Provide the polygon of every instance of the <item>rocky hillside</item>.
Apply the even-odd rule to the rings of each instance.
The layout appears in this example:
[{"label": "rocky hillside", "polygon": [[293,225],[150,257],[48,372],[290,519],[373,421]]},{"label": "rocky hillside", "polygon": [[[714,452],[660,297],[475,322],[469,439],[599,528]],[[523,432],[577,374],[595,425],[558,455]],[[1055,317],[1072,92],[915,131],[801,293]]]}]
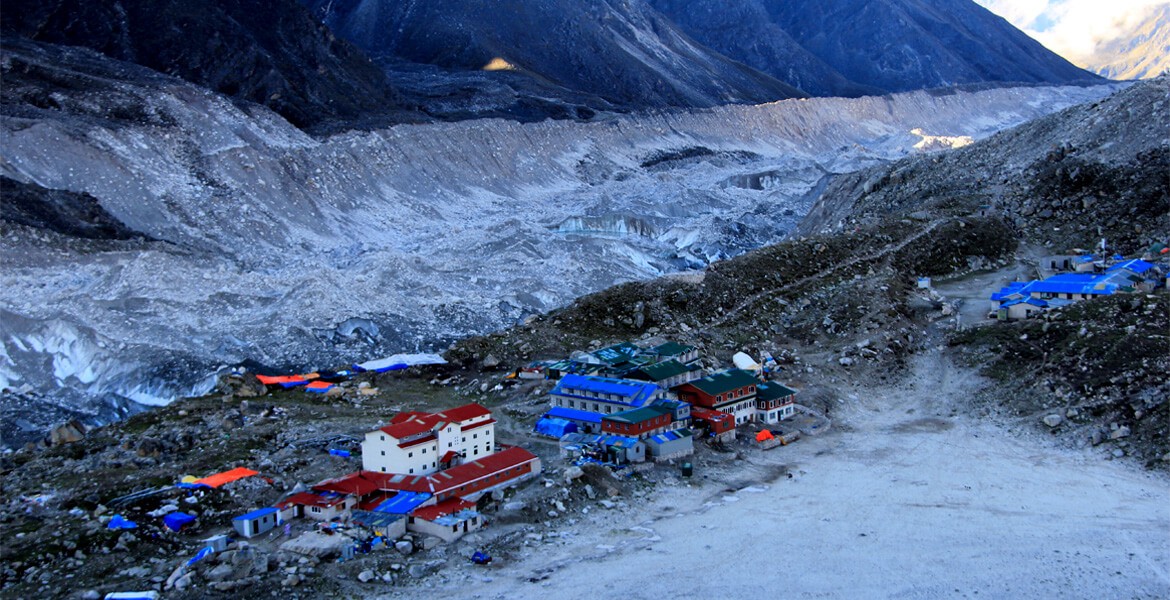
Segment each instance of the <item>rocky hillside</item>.
[{"label": "rocky hillside", "polygon": [[1004,216],[1015,226],[1021,239],[1049,246],[1060,253],[1074,247],[1092,248],[1104,237],[1114,250],[1124,253],[1139,252],[1170,237],[1170,223],[1166,219],[1166,207],[1170,205],[1170,136],[1170,78],[1164,77],[1134,85],[1102,101],[1067,109],[944,155],[916,157],[840,177],[828,186],[800,228],[804,232],[847,229],[855,224],[890,214],[995,212]]},{"label": "rocky hillside", "polygon": [[2,30],[5,39],[26,38],[37,42],[90,48],[114,59],[129,62],[190,81],[230,97],[266,105],[297,126],[319,132],[421,119],[419,114],[401,103],[385,74],[349,43],[336,38],[293,0],[218,0],[210,2],[185,0],[148,1],[144,0],[54,0],[49,2],[14,0],[6,2]]},{"label": "rocky hillside", "polygon": [[729,57],[816,95],[851,95],[894,92],[980,82],[1093,82],[1099,78],[1067,62],[1000,18],[968,0],[951,0],[927,3],[910,0],[834,0],[830,1],[778,0],[705,0],[697,1],[650,0],[653,5],[675,21],[692,37]]},{"label": "rocky hillside", "polygon": [[613,106],[636,109],[671,107],[705,107],[731,103],[756,103],[802,96],[802,92],[763,73],[730,60],[698,44],[680,32],[675,25],[642,1],[566,0],[508,4],[507,8],[488,0],[440,3],[422,1],[350,0],[314,0],[305,4],[331,28],[373,57],[439,66],[451,72],[495,70],[521,75],[550,87],[592,94]]},{"label": "rocky hillside", "polygon": [[1135,455],[1150,467],[1164,466],[1170,457],[1170,383],[1165,376],[1170,366],[1170,296],[1164,291],[1154,295],[1123,295],[1080,303],[1047,313],[1040,319],[973,328],[953,336],[949,343],[962,351],[968,361],[1002,384],[989,390],[975,398],[979,407],[1032,424],[1043,422],[1045,428],[1079,446],[1108,444],[1115,456]]}]

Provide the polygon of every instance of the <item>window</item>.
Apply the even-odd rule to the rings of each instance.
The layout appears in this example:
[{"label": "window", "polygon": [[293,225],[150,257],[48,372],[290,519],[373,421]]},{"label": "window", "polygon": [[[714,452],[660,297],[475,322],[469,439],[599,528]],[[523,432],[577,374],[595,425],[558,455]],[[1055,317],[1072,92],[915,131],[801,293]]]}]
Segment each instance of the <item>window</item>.
[{"label": "window", "polygon": [[423,448],[421,452],[423,454],[425,454],[427,450],[426,448]]},{"label": "window", "polygon": [[413,452],[408,452],[408,457],[413,457]]},{"label": "window", "polygon": [[448,448],[451,448],[453,444],[453,443],[449,441],[447,445]]},{"label": "window", "polygon": [[386,467],[381,467],[381,472],[386,472]]},{"label": "window", "polygon": [[569,400],[568,403],[569,407],[571,408],[575,408],[575,401],[573,400]]},{"label": "window", "polygon": [[381,435],[381,437],[380,435],[381,441],[385,441],[385,435]]},{"label": "window", "polygon": [[385,450],[382,450],[381,453],[382,456],[385,456],[386,453]]},{"label": "window", "polygon": [[321,512],[321,508],[317,506],[312,506],[311,508],[310,506],[310,511],[314,513],[319,513]]},{"label": "window", "polygon": [[476,434],[473,434],[473,439],[477,439],[478,437],[478,433],[474,433]]},{"label": "window", "polygon": [[478,447],[475,447],[473,450],[473,454],[476,455],[478,455],[479,452]]},{"label": "window", "polygon": [[409,471],[410,474],[413,474],[414,472],[414,468],[410,468]]}]

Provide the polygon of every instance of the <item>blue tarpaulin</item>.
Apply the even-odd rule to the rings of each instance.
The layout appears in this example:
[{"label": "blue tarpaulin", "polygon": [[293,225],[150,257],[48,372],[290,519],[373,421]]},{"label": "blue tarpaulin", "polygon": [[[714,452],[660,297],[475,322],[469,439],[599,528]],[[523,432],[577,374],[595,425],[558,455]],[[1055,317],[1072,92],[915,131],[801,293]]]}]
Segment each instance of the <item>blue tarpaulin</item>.
[{"label": "blue tarpaulin", "polygon": [[351,453],[349,451],[340,449],[329,449],[329,454],[335,456],[347,458],[351,457]]},{"label": "blue tarpaulin", "polygon": [[214,553],[213,547],[207,546],[202,549],[193,557],[186,563],[189,566],[194,564]]},{"label": "blue tarpaulin", "polygon": [[137,523],[127,520],[120,515],[114,515],[109,522],[107,526],[110,529],[130,529],[137,528]]},{"label": "blue tarpaulin", "polygon": [[431,498],[432,494],[418,492],[400,491],[398,494],[382,503],[375,508],[373,512],[379,512],[393,514],[408,514]]},{"label": "blue tarpaulin", "polygon": [[572,433],[578,431],[577,425],[569,420],[553,417],[543,417],[535,424],[535,432],[538,434],[559,439],[559,438],[568,433]]},{"label": "blue tarpaulin", "polygon": [[166,514],[163,518],[164,523],[170,530],[178,532],[186,525],[190,524],[196,520],[196,516],[177,511]]}]

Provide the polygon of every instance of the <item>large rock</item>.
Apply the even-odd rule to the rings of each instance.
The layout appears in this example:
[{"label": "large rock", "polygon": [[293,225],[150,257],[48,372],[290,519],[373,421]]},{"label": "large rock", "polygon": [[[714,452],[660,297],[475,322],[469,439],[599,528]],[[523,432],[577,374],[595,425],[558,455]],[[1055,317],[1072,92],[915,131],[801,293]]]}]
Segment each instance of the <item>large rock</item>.
[{"label": "large rock", "polygon": [[1063,416],[1056,414],[1049,414],[1042,419],[1043,423],[1049,427],[1054,428],[1060,425],[1063,421]]},{"label": "large rock", "polygon": [[71,420],[52,429],[49,436],[49,442],[51,446],[56,446],[68,443],[72,443],[80,441],[84,439],[87,428],[81,423],[75,420]]},{"label": "large rock", "polygon": [[403,555],[409,555],[413,553],[414,549],[414,545],[409,541],[405,540],[401,540],[397,542],[396,541],[395,546],[396,550]]}]

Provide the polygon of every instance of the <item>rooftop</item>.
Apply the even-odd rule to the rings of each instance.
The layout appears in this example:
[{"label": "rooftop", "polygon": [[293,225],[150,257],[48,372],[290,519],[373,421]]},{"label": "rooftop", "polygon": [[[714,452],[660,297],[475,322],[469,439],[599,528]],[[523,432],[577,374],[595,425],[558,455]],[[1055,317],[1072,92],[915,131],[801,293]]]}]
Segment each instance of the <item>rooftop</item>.
[{"label": "rooftop", "polygon": [[581,391],[618,396],[625,403],[634,406],[640,406],[648,401],[659,389],[655,384],[594,376],[569,374],[562,377],[551,393],[555,395],[575,395],[574,392]]},{"label": "rooftop", "polygon": [[794,396],[799,391],[775,382],[769,382],[767,383],[762,383],[757,386],[757,398],[763,400],[771,400]]},{"label": "rooftop", "polygon": [[636,424],[662,416],[672,414],[673,410],[664,406],[652,405],[602,416],[602,420],[628,424]]},{"label": "rooftop", "polygon": [[656,382],[665,380],[691,371],[691,368],[672,358],[668,360],[658,363],[641,367],[637,370],[646,375],[652,381]]},{"label": "rooftop", "polygon": [[692,386],[707,394],[714,396],[745,387],[760,384],[759,380],[751,373],[740,369],[733,369],[704,377],[685,384]]}]

